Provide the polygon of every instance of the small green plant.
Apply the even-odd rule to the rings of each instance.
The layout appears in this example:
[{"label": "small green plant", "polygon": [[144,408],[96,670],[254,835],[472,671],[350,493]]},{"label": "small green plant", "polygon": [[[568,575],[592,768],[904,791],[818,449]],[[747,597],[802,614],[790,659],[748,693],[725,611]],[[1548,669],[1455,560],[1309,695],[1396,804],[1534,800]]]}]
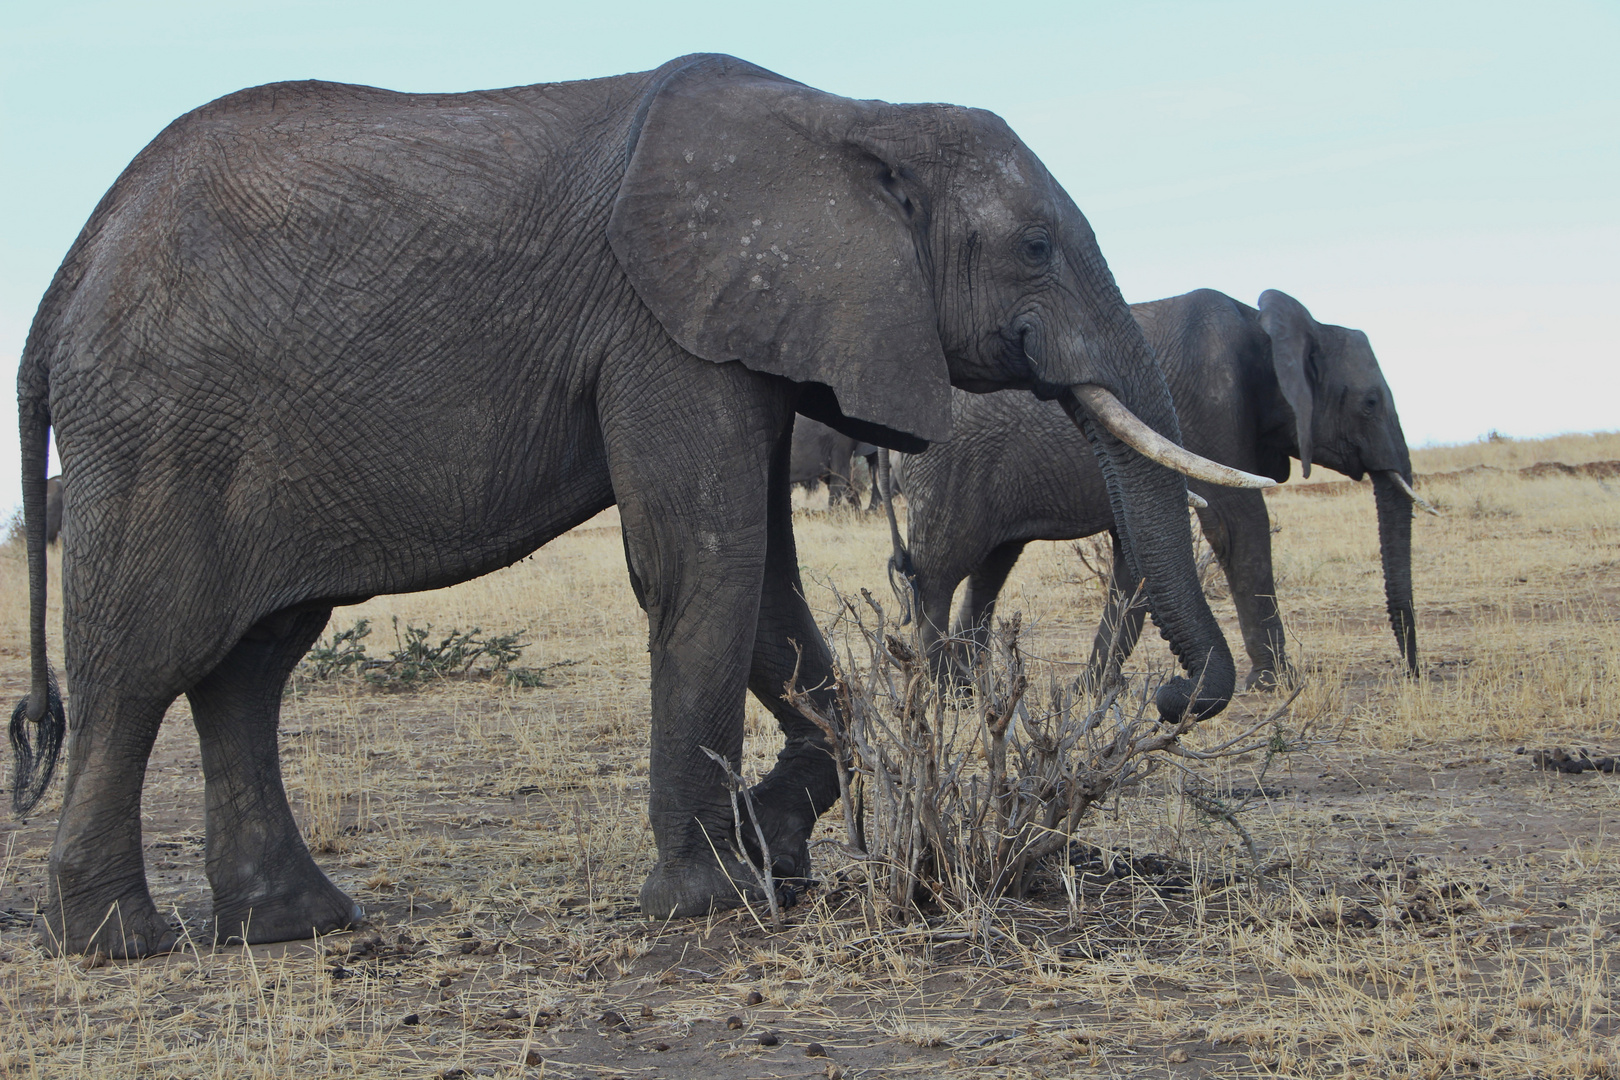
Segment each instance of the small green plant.
[{"label": "small green plant", "polygon": [[406,688],[442,679],[497,675],[508,685],[527,688],[544,686],[543,673],[559,663],[540,669],[514,666],[528,645],[520,640],[525,631],[484,636],[481,627],[453,631],[435,640],[432,624],[421,627],[401,623],[396,615],[392,620],[396,645],[385,658],[367,653],[367,642],[372,630],[368,619],[357,620],[353,626],[315,644],[296,673],[309,681],[326,681],[339,677],[359,677],[373,686]]},{"label": "small green plant", "polygon": [[[435,644],[432,640],[432,625],[418,627],[407,624],[402,633],[397,615],[393,620],[396,645],[389,660],[378,666],[386,670],[386,676],[407,685],[414,683],[469,674],[480,659],[489,660],[488,672],[505,672],[527,645],[518,643],[523,631],[481,638],[482,629],[476,626],[469,631],[452,630]],[[378,670],[372,669],[368,677]]]},{"label": "small green plant", "polygon": [[318,681],[324,681],[338,675],[359,674],[368,660],[363,639],[370,635],[370,620],[360,619],[347,630],[335,631],[329,640],[317,642],[303,660],[301,673]]},{"label": "small green plant", "polygon": [[565,660],[539,668],[521,667],[506,668],[502,672],[506,685],[524,689],[538,688],[547,685],[544,677],[546,672],[556,668],[576,665],[579,661]]}]

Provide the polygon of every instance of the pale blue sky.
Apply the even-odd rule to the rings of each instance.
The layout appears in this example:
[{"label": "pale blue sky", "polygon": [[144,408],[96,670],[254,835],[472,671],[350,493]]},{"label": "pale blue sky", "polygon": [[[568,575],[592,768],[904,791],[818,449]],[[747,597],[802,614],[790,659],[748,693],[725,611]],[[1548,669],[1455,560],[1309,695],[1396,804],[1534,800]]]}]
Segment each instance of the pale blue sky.
[{"label": "pale blue sky", "polygon": [[[1314,3],[1205,0],[1197,3],[740,3],[270,2],[4,3],[0,28],[0,355],[14,365],[42,290],[93,206],[129,159],[173,117],[212,98],[253,83],[316,77],[412,91],[469,89],[642,70],[689,51],[731,52],[833,93],[901,101],[944,100],[1001,113],[1045,161],[1090,218],[1127,299],[1147,300],[1207,285],[1251,303],[1268,287],[1296,295],[1320,319],[1366,329],[1382,362],[1412,443],[1620,427],[1620,349],[1608,327],[1620,300],[1620,3]],[[0,411],[0,509],[18,502],[14,408]]]}]

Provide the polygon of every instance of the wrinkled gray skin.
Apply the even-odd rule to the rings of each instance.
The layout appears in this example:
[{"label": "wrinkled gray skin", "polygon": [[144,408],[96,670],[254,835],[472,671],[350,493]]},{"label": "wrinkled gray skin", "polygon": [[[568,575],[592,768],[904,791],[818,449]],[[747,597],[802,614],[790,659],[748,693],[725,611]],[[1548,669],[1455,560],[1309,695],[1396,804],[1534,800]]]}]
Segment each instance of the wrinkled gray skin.
[{"label": "wrinkled gray skin", "polygon": [[[859,492],[855,482],[855,459],[867,460],[869,477],[876,478],[876,447],[846,435],[820,422],[804,418],[795,423],[790,456],[790,483],[806,488],[825,483],[828,489],[829,509],[859,505]],[[872,481],[867,512],[880,511],[883,505],[879,485]]]},{"label": "wrinkled gray skin", "polygon": [[[1187,449],[1224,464],[1284,481],[1290,474],[1290,457],[1357,478],[1373,473],[1389,616],[1402,657],[1413,675],[1419,672],[1410,576],[1412,504],[1382,472],[1394,470],[1411,482],[1410,460],[1395,406],[1365,333],[1318,322],[1291,296],[1268,290],[1257,310],[1213,290],[1131,306],[1172,388]],[[967,659],[959,648],[953,657],[942,641],[954,591],[964,577],[969,581],[952,634],[983,647],[999,591],[1028,541],[1075,539],[1114,529],[1109,496],[1098,464],[1059,407],[1022,396],[954,396],[954,437],[921,455],[900,459],[908,507],[909,550],[923,616],[922,629],[938,668]],[[1272,568],[1269,519],[1261,492],[1189,483],[1210,504],[1198,516],[1230,585],[1251,666],[1246,685],[1273,684],[1288,666]],[[1090,658],[1093,677],[1130,654],[1142,626],[1143,610],[1122,604],[1137,585],[1119,554],[1116,536],[1112,598]]]},{"label": "wrinkled gray skin", "polygon": [[722,773],[703,748],[739,763],[748,689],[779,718],[786,746],[753,794],[778,875],[808,873],[807,836],[839,788],[822,735],[780,699],[802,646],[801,678],[822,710],[835,710],[829,655],[802,597],[790,523],[789,452],[796,409],[867,441],[913,452],[950,434],[949,388],[1023,388],[1071,402],[1124,510],[1124,550],[1164,585],[1150,600],[1204,688],[1195,702],[1184,679],[1160,691],[1166,714],[1218,712],[1232,692],[1232,660],[1196,584],[1182,478],[1128,451],[1079,410],[1069,387],[1101,384],[1162,433],[1179,435],[1169,392],[1078,208],[1001,119],[980,110],[835,98],[731,58],[698,56],[622,77],[460,94],[418,96],[314,81],[243,90],[180,118],[142,151],[98,206],[43,299],[18,371],[33,640],[33,687],[18,716],[25,728],[48,716],[44,621],[45,446],[51,426],[75,495],[62,558],[70,751],[45,903],[48,939],[63,948],[135,956],[169,948],[176,936],[150,900],[141,859],[140,800],[145,763],[166,707],[182,693],[191,701],[206,782],[207,862],[218,937],[283,940],[350,925],[360,911],[316,866],[298,832],[278,774],[277,727],[283,681],[340,604],[460,582],[509,564],[617,501],[633,590],[648,614],[651,675],[650,820],[659,855],[640,896],[649,917],[693,916],[736,904],[750,876],[730,844],[732,812]]},{"label": "wrinkled gray skin", "polygon": [[61,475],[57,475],[46,479],[46,514],[45,543],[54,544],[60,535],[63,518],[63,488]]}]

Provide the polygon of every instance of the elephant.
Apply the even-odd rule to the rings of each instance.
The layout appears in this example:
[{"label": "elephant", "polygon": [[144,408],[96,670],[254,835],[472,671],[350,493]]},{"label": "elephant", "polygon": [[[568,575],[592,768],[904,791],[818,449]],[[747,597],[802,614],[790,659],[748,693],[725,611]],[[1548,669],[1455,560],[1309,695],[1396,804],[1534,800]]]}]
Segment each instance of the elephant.
[{"label": "elephant", "polygon": [[[1280,291],[1265,291],[1255,309],[1217,291],[1206,289],[1131,306],[1170,384],[1187,448],[1210,459],[1284,481],[1296,457],[1306,477],[1319,464],[1359,480],[1370,472],[1376,502],[1388,615],[1405,668],[1414,676],[1419,672],[1411,573],[1411,520],[1414,501],[1410,458],[1393,398],[1364,332],[1317,322],[1300,302]],[[999,591],[1029,541],[1077,539],[1109,530],[1115,535],[1111,600],[1096,636],[1088,673],[1098,679],[1130,653],[1142,626],[1143,608],[1127,603],[1139,579],[1121,554],[1113,497],[1103,472],[1060,408],[1024,395],[953,395],[953,439],[899,460],[908,506],[909,557],[925,641],[938,675],[960,674],[961,652],[947,648],[945,633],[954,592],[964,577],[969,582],[951,635],[962,648],[983,647]],[[1287,670],[1284,630],[1276,602],[1268,514],[1261,492],[1194,483],[1188,486],[1206,504],[1195,511],[1230,585],[1251,667],[1245,686],[1274,684]]]},{"label": "elephant", "polygon": [[56,543],[60,534],[63,518],[63,495],[62,478],[60,474],[46,479],[45,542],[48,545]]},{"label": "elephant", "polygon": [[859,505],[859,494],[854,482],[854,461],[859,457],[867,462],[871,486],[867,512],[879,511],[883,505],[879,486],[876,482],[876,463],[877,447],[845,435],[826,425],[810,419],[799,419],[795,424],[790,456],[790,482],[796,486],[810,487],[821,482],[828,487],[829,508]]},{"label": "elephant", "polygon": [[[363,913],[315,864],[296,827],[278,768],[277,733],[283,681],[341,604],[459,583],[508,565],[616,502],[632,590],[647,615],[651,678],[649,820],[658,855],[639,896],[649,918],[697,917],[760,896],[748,860],[791,880],[809,874],[808,834],[840,787],[823,733],[781,697],[796,668],[814,706],[837,716],[830,655],[801,593],[791,525],[789,454],[796,412],[872,444],[914,452],[951,434],[950,390],[1021,390],[1060,401],[1106,468],[1120,508],[1125,556],[1150,581],[1149,602],[1189,671],[1157,691],[1163,716],[1213,716],[1233,693],[1233,661],[1196,582],[1183,471],[1263,485],[1182,451],[1170,392],[1079,208],[1002,119],[977,109],[839,98],[732,57],[700,54],[630,75],[466,93],[411,94],[319,81],[265,85],[231,94],[178,118],[136,156],[94,210],[41,301],[18,375],[30,599],[31,689],[12,715],[17,811],[27,810],[48,785],[63,731],[70,745],[44,909],[48,945],[129,958],[170,949],[177,937],[150,900],[141,856],[140,803],[145,763],[168,705],[185,694],[200,743],[215,940],[279,941],[351,926]],[[44,457],[51,429],[76,495],[61,564],[69,723],[45,652]],[[751,795],[762,844],[735,851],[728,775],[706,750],[739,767],[749,690],[778,718],[785,746]]]}]

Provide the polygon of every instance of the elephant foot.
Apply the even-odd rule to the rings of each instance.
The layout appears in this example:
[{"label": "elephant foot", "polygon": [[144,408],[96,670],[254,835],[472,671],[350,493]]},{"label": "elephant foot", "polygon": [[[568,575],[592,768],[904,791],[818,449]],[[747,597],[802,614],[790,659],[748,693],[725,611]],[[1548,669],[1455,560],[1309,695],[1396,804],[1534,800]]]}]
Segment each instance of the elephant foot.
[{"label": "elephant foot", "polygon": [[700,917],[741,906],[745,903],[764,903],[764,896],[752,871],[727,851],[722,851],[723,866],[708,858],[660,858],[640,890],[640,906],[644,915],[655,920]]},{"label": "elephant foot", "polygon": [[109,901],[55,896],[48,901],[44,928],[41,932],[41,944],[52,955],[75,953],[100,954],[115,960],[135,960],[172,951],[180,941],[178,931],[161,916],[143,887],[140,893]]},{"label": "elephant foot", "polygon": [[942,695],[954,697],[971,691],[979,660],[987,651],[986,646],[957,635],[943,642],[929,660],[936,687]]},{"label": "elephant foot", "polygon": [[831,754],[822,739],[793,739],[782,750],[772,771],[751,790],[751,820],[745,819],[740,833],[746,856],[756,867],[765,865],[765,852],[760,849],[761,832],[773,877],[800,886],[810,879],[811,863],[808,844],[819,816],[818,809],[830,807],[838,797],[838,778]]},{"label": "elephant foot", "polygon": [[952,702],[971,696],[974,686],[975,665],[965,661],[958,661],[951,664],[939,686],[940,693]]},{"label": "elephant foot", "polygon": [[311,863],[309,868],[314,874],[303,874],[295,888],[287,880],[277,880],[275,892],[266,891],[247,899],[239,893],[229,896],[216,887],[215,892],[214,930],[216,943],[238,943],[255,944],[303,939],[352,927],[364,919],[364,910]]},{"label": "elephant foot", "polygon": [[[770,867],[773,878],[784,881],[801,883],[809,879],[811,868],[808,840],[816,821],[806,813],[797,813],[767,804],[759,805],[756,799],[757,819],[770,856]],[[748,860],[756,866],[763,866],[765,860],[759,846],[758,835],[752,825],[745,820],[742,834]]]}]

